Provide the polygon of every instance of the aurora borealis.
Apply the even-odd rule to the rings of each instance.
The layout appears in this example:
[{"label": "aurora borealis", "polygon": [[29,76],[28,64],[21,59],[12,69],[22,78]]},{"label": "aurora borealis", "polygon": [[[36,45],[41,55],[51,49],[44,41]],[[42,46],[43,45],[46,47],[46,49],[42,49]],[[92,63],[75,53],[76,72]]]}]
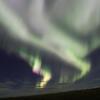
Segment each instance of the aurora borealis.
[{"label": "aurora borealis", "polygon": [[[66,82],[66,84],[70,82],[71,83],[73,83],[81,79],[87,75],[91,70],[91,64],[90,60],[86,57],[92,51],[97,48],[100,48],[100,42],[99,37],[100,35],[96,31],[96,35],[92,34],[90,40],[84,39],[85,36],[87,38],[88,36],[80,35],[82,31],[82,30],[77,32],[77,29],[76,32],[78,33],[80,32],[79,36],[75,37],[73,36],[75,35],[73,31],[72,31],[74,35],[72,36],[71,37],[70,31],[64,30],[54,23],[52,17],[54,16],[59,16],[60,12],[58,11],[57,15],[54,14],[50,12],[51,16],[50,17],[48,13],[47,17],[46,14],[37,8],[34,8],[39,6],[38,5],[38,4],[41,5],[41,10],[43,5],[44,0],[37,0],[37,3],[36,0],[33,0],[33,4],[32,6],[33,8],[30,7],[28,8],[34,11],[30,13],[26,11],[26,16],[20,15],[22,14],[17,14],[18,12],[15,8],[15,11],[13,10],[12,9],[6,1],[7,0],[0,0],[0,24],[4,24],[2,25],[8,30],[8,34],[4,34],[9,36],[13,41],[15,40],[17,45],[15,49],[12,51],[14,52],[24,59],[30,66],[33,72],[34,72],[42,76],[43,77],[39,84],[40,84],[40,86],[45,88],[47,84],[53,77],[52,78],[52,73],[49,68],[48,65],[42,64],[42,59],[40,53],[41,50],[45,51],[49,54],[50,53],[55,56],[57,57],[65,63],[68,64],[72,65],[71,68],[77,70],[76,72],[71,78],[67,76],[65,76],[69,78],[68,79]],[[66,21],[63,21],[61,20],[67,27],[67,24],[71,25],[72,23],[69,19],[71,17],[75,17],[71,15],[68,15],[67,17],[66,12],[65,14],[66,16],[60,15],[63,20],[64,17]],[[80,20],[78,23],[78,19],[82,19],[81,18],[80,15],[76,15],[78,16],[74,22],[73,20],[73,25],[79,24],[80,24],[84,21],[80,22]],[[55,4],[55,8],[54,9],[58,8],[57,4],[59,5],[60,2],[59,2]],[[87,13],[89,17],[89,13],[90,15],[92,11],[90,8],[90,12],[88,11]],[[86,24],[87,24],[87,19],[84,18],[85,21],[84,22],[86,21],[82,27]],[[37,49],[34,55],[34,51],[34,47],[38,48]],[[27,50],[29,46],[33,51]],[[30,19],[25,17],[29,16],[31,18]],[[20,46],[20,42],[21,44],[25,44],[25,46],[23,45]],[[34,28],[33,29],[29,28],[30,26]],[[74,27],[77,27],[81,25],[79,25],[78,25]],[[13,43],[9,43],[10,46]],[[53,56],[52,56],[50,60],[52,60]],[[41,36],[38,36],[38,32],[39,34]],[[22,50],[23,48],[25,51],[25,52]],[[34,7],[33,5],[37,5]],[[64,1],[65,3],[65,0],[61,0]],[[91,24],[95,25],[94,23]],[[63,3],[64,2],[60,3],[63,4]],[[91,27],[88,28],[91,29]],[[87,29],[85,30],[84,28],[85,32]],[[12,47],[13,49],[13,44]],[[95,0],[97,1],[99,0]],[[59,19],[60,21],[59,17],[58,18]],[[28,21],[28,25],[27,23]],[[78,74],[77,72],[78,70]]]}]

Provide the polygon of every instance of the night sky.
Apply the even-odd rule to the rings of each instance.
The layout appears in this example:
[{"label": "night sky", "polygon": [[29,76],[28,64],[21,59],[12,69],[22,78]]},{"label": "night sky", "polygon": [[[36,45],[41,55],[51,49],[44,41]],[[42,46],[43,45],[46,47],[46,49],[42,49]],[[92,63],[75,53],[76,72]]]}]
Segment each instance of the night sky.
[{"label": "night sky", "polygon": [[[75,68],[68,64],[66,64],[62,61],[59,60],[62,60],[58,58],[53,55],[41,51],[41,55],[42,63],[45,65],[49,65],[45,67],[51,68],[50,69],[52,74],[52,78],[45,89],[37,89],[35,86],[38,81],[43,77],[33,72],[31,66],[27,65],[29,64],[14,54],[7,53],[8,50],[4,50],[0,48],[0,97],[11,96],[23,96],[36,94],[49,93],[57,92],[75,90],[82,89],[86,88],[85,89],[97,87],[100,87],[100,49],[93,51],[88,57],[90,60],[92,64],[91,70],[90,71],[86,76],[72,84],[71,82],[67,83],[66,84],[67,77],[66,79],[67,74],[70,78],[68,81],[77,73],[79,72],[75,70]],[[14,9],[17,13],[17,9],[20,16],[20,14],[24,17],[24,12],[26,13],[26,11],[25,7],[27,8],[25,4],[26,3],[27,5],[27,0],[26,1],[24,0],[20,2],[20,0],[17,0],[18,2],[19,3],[15,2],[15,5],[13,4],[10,5],[11,2],[8,2],[9,6],[11,6],[11,8],[15,8]],[[2,41],[7,39],[6,43],[4,42],[6,45],[11,43],[13,44],[8,37],[9,36],[5,36],[5,33],[9,31],[6,30],[5,32],[5,28],[2,27],[2,24],[0,27],[0,46],[3,45],[4,45]],[[54,0],[49,0],[47,1],[46,2],[46,8],[50,9],[50,7],[54,2]],[[61,82],[59,82],[60,77],[62,78],[63,76],[63,81]],[[25,1],[25,3],[22,2]],[[9,44],[8,47],[10,46]],[[32,52],[34,53],[33,50]],[[28,14],[25,14],[26,15]],[[88,38],[87,39],[88,41]]]},{"label": "night sky", "polygon": [[[0,88],[6,87],[7,88],[10,90],[12,89],[17,90],[23,88],[30,87],[30,89],[32,89],[36,83],[40,78],[40,76],[34,73],[32,73],[31,67],[22,59],[18,57],[13,54],[9,54],[4,51],[5,50],[0,50]],[[100,51],[99,49],[95,51],[89,56],[92,62],[92,68],[90,72],[87,76],[80,80],[75,83],[69,87],[64,83],[63,85],[62,83],[63,87],[68,87],[64,89],[64,91],[73,90],[81,89],[84,88],[88,88],[99,87],[100,85],[100,66],[99,68],[100,64]],[[57,67],[56,70],[53,74],[52,84],[53,86],[53,81],[55,85],[55,81],[53,80],[57,80],[57,77],[58,79],[60,72],[59,74],[57,73],[61,71],[57,71]],[[58,92],[56,85],[58,86],[56,81],[56,83],[55,87]],[[48,62],[50,63],[50,61],[45,61]],[[48,85],[49,87],[51,86],[49,85]],[[51,68],[54,69],[56,68]],[[49,91],[48,88],[47,90]],[[62,91],[61,89],[60,91]],[[2,94],[2,91],[1,92]]]}]

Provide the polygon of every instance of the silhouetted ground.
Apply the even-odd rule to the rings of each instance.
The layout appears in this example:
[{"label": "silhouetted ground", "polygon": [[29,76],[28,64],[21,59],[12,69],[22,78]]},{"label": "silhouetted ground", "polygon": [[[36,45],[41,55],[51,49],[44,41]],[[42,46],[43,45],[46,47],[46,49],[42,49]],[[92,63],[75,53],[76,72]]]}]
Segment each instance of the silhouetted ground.
[{"label": "silhouetted ground", "polygon": [[94,100],[98,100],[96,99],[100,100],[100,88],[98,88],[96,89],[85,90],[79,91],[68,92],[60,93],[53,94],[43,95],[33,96],[23,97],[19,97],[11,98],[1,99],[4,100],[53,100],[51,99],[55,100],[53,99],[58,100],[83,100],[81,99],[88,100],[86,99],[90,100],[93,99]]}]

